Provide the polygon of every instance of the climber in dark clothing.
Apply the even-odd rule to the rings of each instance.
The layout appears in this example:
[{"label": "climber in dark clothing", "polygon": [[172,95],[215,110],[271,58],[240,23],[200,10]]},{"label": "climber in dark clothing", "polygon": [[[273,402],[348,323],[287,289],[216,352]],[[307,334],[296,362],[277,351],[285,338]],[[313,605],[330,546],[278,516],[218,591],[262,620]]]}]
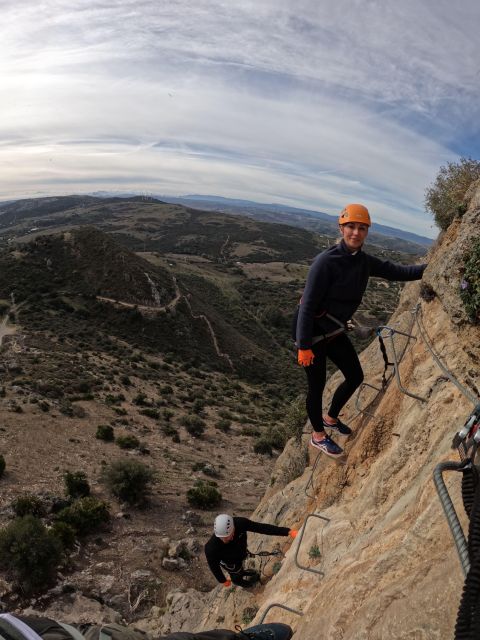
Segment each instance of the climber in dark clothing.
[{"label": "climber in dark clothing", "polygon": [[115,623],[108,623],[101,625],[84,623],[80,624],[67,624],[44,616],[4,614],[0,614],[0,638],[5,638],[9,640],[178,640],[290,640],[293,633],[291,627],[282,623],[269,623],[257,625],[243,630],[232,631],[227,629],[217,629],[199,632],[173,632],[169,634],[155,637],[135,628]]},{"label": "climber in dark clothing", "polygon": [[[336,457],[343,455],[343,449],[325,432],[325,428],[345,437],[351,434],[351,429],[338,419],[340,411],[363,381],[363,373],[356,351],[345,333],[346,323],[360,306],[370,275],[394,281],[420,280],[427,264],[404,266],[369,255],[362,250],[371,222],[368,210],[361,204],[350,204],[340,213],[339,226],[343,238],[340,243],[324,251],[316,257],[309,271],[304,292],[297,311],[295,338],[298,351],[298,363],[305,368],[308,382],[308,390],[306,402],[307,413],[313,428],[310,444],[329,456]],[[327,357],[337,366],[344,376],[344,380],[335,391],[327,415],[322,414],[322,397],[326,381],[326,361]]]},{"label": "climber in dark clothing", "polygon": [[[258,572],[243,569],[243,562],[248,557],[247,540],[247,532],[254,532],[268,535],[296,537],[298,531],[284,527],[256,522],[243,517],[233,517],[227,514],[221,514],[215,518],[214,533],[205,546],[205,553],[208,564],[217,581],[227,587],[233,584],[244,587],[249,587],[259,580]],[[231,579],[226,579],[222,568],[228,572]]]},{"label": "climber in dark clothing", "polygon": [[184,632],[175,632],[154,640],[290,640],[293,634],[291,627],[282,623],[265,623],[242,630],[234,631],[223,629],[217,629],[209,631],[192,633]]}]

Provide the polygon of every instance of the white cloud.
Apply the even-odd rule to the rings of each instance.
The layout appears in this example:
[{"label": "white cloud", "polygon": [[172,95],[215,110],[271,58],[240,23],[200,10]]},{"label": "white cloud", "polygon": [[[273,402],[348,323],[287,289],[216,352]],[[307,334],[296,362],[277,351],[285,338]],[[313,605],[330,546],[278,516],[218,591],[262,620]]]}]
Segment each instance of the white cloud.
[{"label": "white cloud", "polygon": [[77,185],[77,189],[147,186],[156,191],[213,193],[336,211],[347,200],[359,200],[385,211],[386,222],[431,235],[430,221],[422,212],[423,192],[443,162],[455,159],[459,144],[450,145],[478,128],[479,58],[476,45],[480,6],[472,0],[454,7],[443,0],[406,1],[340,0],[247,0],[154,0],[104,2],[55,0],[10,2],[4,2],[0,40],[0,69],[3,89],[0,110],[0,169],[10,181],[0,194],[4,198],[40,191],[54,191]]}]

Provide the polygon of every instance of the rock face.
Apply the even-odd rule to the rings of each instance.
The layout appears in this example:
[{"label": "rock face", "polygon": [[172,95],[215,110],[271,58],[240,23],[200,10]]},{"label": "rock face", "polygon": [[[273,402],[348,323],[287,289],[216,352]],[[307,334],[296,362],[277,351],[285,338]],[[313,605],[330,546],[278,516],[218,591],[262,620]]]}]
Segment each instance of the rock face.
[{"label": "rock face", "polygon": [[[421,283],[409,283],[404,288],[399,306],[389,325],[414,336],[409,340],[397,333],[393,338],[397,354],[406,349],[400,366],[401,385],[423,401],[402,393],[393,376],[382,394],[368,387],[348,404],[342,418],[354,428],[354,436],[346,441],[347,463],[342,465],[310,450],[310,465],[301,476],[284,487],[271,486],[252,518],[293,527],[306,523],[302,540],[282,542],[286,555],[279,570],[265,586],[252,592],[217,588],[209,594],[189,593],[178,595],[163,619],[162,630],[197,630],[246,624],[245,609],[258,612],[252,623],[259,623],[268,606],[276,603],[296,610],[300,615],[274,607],[265,620],[288,622],[301,640],[372,640],[452,638],[463,578],[459,559],[432,480],[433,469],[440,461],[459,458],[451,448],[452,438],[472,409],[472,399],[479,397],[480,328],[468,323],[458,294],[463,261],[473,236],[480,235],[480,187],[472,194],[471,207],[461,220],[456,220],[432,250],[423,281],[437,294],[428,302],[420,297]],[[360,355],[367,383],[380,387],[383,362],[376,340]],[[460,496],[460,478],[455,474],[444,477],[464,527],[466,523]],[[438,366],[426,342],[462,386],[456,387]],[[263,536],[249,536],[249,548],[274,546]],[[328,382],[327,399],[340,381],[338,373]],[[288,466],[289,448],[279,460],[279,465]],[[322,571],[323,575],[305,570],[298,565]],[[391,343],[387,338],[386,344],[392,358]],[[322,515],[324,520],[309,515]],[[369,413],[358,412],[366,407]]]}]

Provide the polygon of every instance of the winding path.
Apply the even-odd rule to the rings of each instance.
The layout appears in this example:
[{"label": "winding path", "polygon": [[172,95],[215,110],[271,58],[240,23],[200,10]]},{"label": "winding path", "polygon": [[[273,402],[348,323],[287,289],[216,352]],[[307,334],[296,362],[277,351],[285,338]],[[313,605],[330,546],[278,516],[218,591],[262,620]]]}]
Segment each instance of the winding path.
[{"label": "winding path", "polygon": [[211,322],[205,314],[194,315],[188,296],[183,295],[179,289],[176,277],[172,275],[175,288],[175,296],[167,305],[161,306],[155,306],[141,305],[122,301],[102,296],[96,296],[97,300],[103,301],[130,308],[136,308],[143,311],[158,312],[164,312],[167,310],[173,310],[178,304],[183,297],[191,314],[192,319],[201,319],[206,323],[212,339],[212,341],[216,354],[227,361],[232,371],[236,370],[229,355],[220,350],[217,338]]}]

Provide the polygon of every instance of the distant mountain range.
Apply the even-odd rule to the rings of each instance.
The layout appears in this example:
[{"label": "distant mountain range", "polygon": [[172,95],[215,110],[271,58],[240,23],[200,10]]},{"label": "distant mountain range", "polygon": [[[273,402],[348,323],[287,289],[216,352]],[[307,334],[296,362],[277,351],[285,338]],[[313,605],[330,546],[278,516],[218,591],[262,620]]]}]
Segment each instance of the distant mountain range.
[{"label": "distant mountain range", "polygon": [[[263,204],[245,200],[206,195],[188,195],[180,197],[160,196],[162,201],[186,205],[197,209],[221,211],[227,213],[243,215],[267,222],[281,223],[303,228],[327,235],[338,235],[337,217],[319,211],[297,208],[279,204]],[[399,229],[375,223],[375,230],[369,234],[369,241],[383,247],[414,254],[424,253],[426,248],[430,247],[433,243],[432,239]],[[399,244],[398,240],[405,241]]]},{"label": "distant mountain range", "polygon": [[[67,205],[85,208],[103,202],[123,201],[138,202],[151,202],[179,204],[201,211],[213,211],[248,217],[262,222],[277,223],[301,228],[331,237],[338,237],[338,225],[336,217],[322,212],[292,207],[280,204],[265,204],[246,200],[226,198],[212,195],[158,196],[127,193],[117,193],[100,191],[91,194],[27,199],[0,202],[0,227],[5,227],[15,221],[67,209]],[[402,252],[412,255],[424,255],[434,241],[430,238],[395,228],[375,223],[374,231],[369,234],[369,243],[389,250]]]}]

